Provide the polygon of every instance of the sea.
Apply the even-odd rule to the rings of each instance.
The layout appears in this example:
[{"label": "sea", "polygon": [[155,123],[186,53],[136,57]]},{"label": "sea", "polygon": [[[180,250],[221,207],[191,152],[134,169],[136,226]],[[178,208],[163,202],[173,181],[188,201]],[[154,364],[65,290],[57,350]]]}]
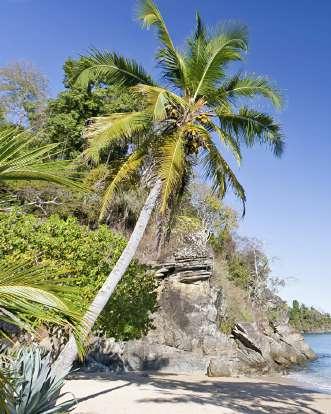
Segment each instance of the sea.
[{"label": "sea", "polygon": [[317,355],[317,359],[307,363],[303,366],[297,368],[290,373],[290,377],[304,384],[311,389],[331,394],[331,333],[312,333],[304,335],[306,341]]}]

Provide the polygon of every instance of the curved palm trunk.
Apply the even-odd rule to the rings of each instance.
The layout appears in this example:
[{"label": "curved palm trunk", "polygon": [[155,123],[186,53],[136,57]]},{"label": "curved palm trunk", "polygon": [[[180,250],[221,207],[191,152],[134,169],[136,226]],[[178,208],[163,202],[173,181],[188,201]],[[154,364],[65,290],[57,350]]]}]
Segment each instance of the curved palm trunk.
[{"label": "curved palm trunk", "polygon": [[[83,319],[84,329],[89,333],[98,317],[109,300],[126,271],[136,252],[157,201],[159,195],[161,190],[161,182],[159,179],[151,190],[147,199],[141,211],[134,229],[128,242],[119,259],[112,270],[90,306]],[[72,335],[68,342],[56,361],[55,366],[56,372],[61,374],[69,372],[77,355],[77,347],[75,339]]]}]

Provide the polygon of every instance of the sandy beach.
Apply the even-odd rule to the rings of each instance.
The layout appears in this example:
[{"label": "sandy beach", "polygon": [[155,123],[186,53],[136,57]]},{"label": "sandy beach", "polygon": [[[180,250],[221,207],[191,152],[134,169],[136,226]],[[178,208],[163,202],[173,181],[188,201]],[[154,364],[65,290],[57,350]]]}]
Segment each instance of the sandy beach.
[{"label": "sandy beach", "polygon": [[331,413],[331,395],[319,393],[308,390],[285,377],[273,378],[266,377],[255,379],[242,377],[238,378],[210,378],[201,375],[157,374],[144,375],[140,374],[116,375],[77,372],[66,384],[64,391],[73,392],[79,403],[73,414],[106,414],[110,413],[123,414],[226,414],[232,413],[297,414],[305,413],[322,414]]}]

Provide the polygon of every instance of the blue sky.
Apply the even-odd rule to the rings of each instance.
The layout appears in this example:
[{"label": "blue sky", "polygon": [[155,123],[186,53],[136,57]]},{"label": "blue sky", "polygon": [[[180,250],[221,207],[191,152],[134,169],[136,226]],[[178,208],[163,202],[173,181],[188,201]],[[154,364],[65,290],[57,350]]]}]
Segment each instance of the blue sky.
[{"label": "blue sky", "polygon": [[[282,124],[287,144],[285,153],[281,160],[274,159],[268,151],[261,148],[245,152],[245,159],[238,174],[248,193],[247,213],[240,227],[240,233],[260,238],[264,242],[269,255],[276,258],[273,264],[274,274],[291,279],[281,295],[289,300],[293,298],[331,312],[331,264],[331,223],[330,219],[331,207],[330,181],[331,175],[330,105],[331,79],[330,73],[331,51],[331,3],[326,1],[300,0],[279,0],[275,2],[260,0],[234,0],[230,2],[221,0],[159,0],[159,5],[177,44],[181,45],[192,29],[195,11],[199,10],[209,26],[225,19],[238,20],[248,25],[250,33],[250,50],[243,66],[245,70],[269,76],[275,80],[285,95],[286,103],[284,110],[277,116]],[[16,60],[30,60],[50,79],[50,91],[53,96],[62,88],[62,65],[67,56],[76,57],[91,46],[116,50],[140,61],[147,69],[154,71],[153,54],[156,44],[152,33],[140,29],[134,18],[135,1],[129,0],[115,1],[107,0],[0,0],[0,66]]]}]

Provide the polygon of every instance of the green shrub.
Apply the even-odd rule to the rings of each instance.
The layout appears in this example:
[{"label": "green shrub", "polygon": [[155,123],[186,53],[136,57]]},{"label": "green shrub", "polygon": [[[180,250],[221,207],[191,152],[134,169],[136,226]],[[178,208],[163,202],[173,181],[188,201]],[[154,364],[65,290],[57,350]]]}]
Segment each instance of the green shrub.
[{"label": "green shrub", "polygon": [[235,283],[235,285],[247,290],[252,280],[251,272],[249,267],[245,261],[241,259],[241,257],[236,255],[232,258],[228,260],[229,280]]},{"label": "green shrub", "polygon": [[[101,226],[95,231],[89,230],[87,226],[80,226],[75,218],[61,219],[57,216],[52,216],[44,221],[32,215],[14,213],[6,214],[1,213],[0,218],[0,263],[11,263],[17,260],[23,260],[36,264],[41,263],[48,266],[50,270],[49,277],[52,277],[52,270],[61,271],[68,279],[68,284],[77,287],[77,303],[81,306],[82,310],[86,309],[119,257],[126,243],[122,236],[111,231],[105,226]],[[119,286],[97,323],[97,329],[117,339],[127,339],[139,337],[147,331],[150,325],[149,314],[154,308],[156,299],[154,278],[147,268],[133,261]]]}]

